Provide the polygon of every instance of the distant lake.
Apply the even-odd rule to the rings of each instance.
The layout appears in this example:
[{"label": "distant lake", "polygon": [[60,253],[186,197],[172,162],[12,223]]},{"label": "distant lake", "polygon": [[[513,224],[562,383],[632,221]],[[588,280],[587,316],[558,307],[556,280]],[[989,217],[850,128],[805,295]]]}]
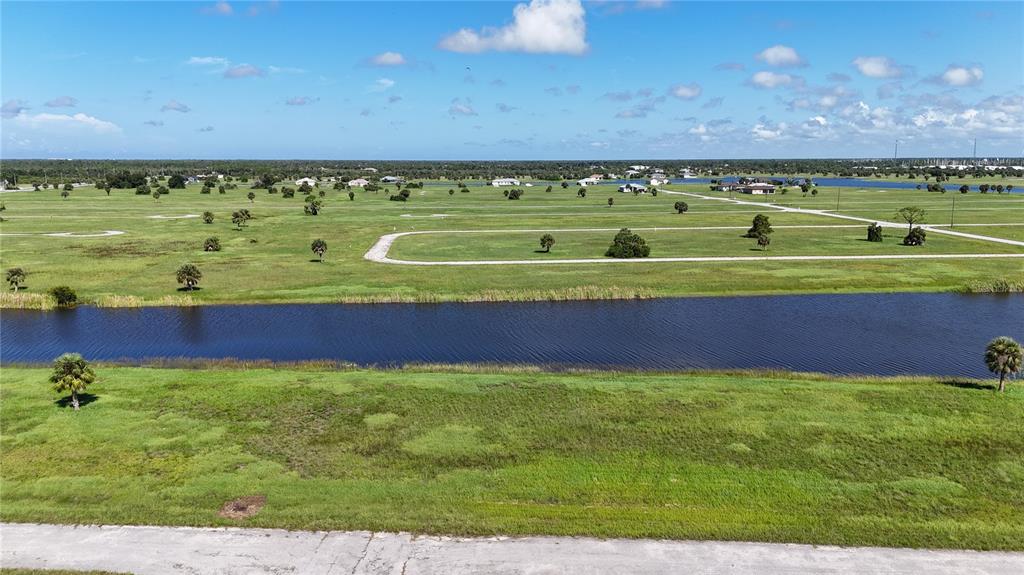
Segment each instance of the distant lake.
[{"label": "distant lake", "polygon": [[284,361],[327,359],[349,361],[364,365],[396,365],[414,362],[450,363],[477,362],[518,363],[560,367],[655,369],[727,368],[773,368],[841,374],[928,374],[987,377],[981,356],[986,342],[1002,334],[1024,341],[1024,297],[941,294],[852,294],[658,299],[625,301],[433,304],[204,306],[189,308],[108,309],[87,307],[63,311],[4,310],[0,330],[0,362],[47,362],[63,352],[76,351],[91,359],[140,359],[161,357],[266,359]]}]

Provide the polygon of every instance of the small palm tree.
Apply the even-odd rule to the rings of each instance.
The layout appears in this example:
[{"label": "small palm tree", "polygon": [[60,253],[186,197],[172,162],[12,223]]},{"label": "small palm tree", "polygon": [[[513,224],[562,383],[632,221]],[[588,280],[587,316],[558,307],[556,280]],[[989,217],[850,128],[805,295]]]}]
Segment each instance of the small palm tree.
[{"label": "small palm tree", "polygon": [[192,291],[202,277],[202,274],[198,267],[190,263],[186,263],[179,267],[176,273],[177,282],[184,285],[188,291]]},{"label": "small palm tree", "polygon": [[540,239],[540,244],[547,254],[550,250],[555,241],[554,237],[550,234],[544,234]]},{"label": "small palm tree", "polygon": [[66,353],[54,360],[53,373],[49,379],[56,392],[71,392],[71,403],[75,411],[79,410],[80,404],[78,394],[84,392],[87,385],[95,381],[95,375],[88,363],[79,353]]},{"label": "small palm tree", "polygon": [[771,240],[769,235],[762,233],[757,236],[757,244],[761,247],[763,251],[767,250]]},{"label": "small palm tree", "polygon": [[1003,392],[1005,388],[1005,380],[1007,376],[1019,373],[1022,368],[1022,346],[1010,337],[1003,336],[993,339],[986,347],[985,356],[985,363],[990,372],[999,376],[998,392]]},{"label": "small palm tree", "polygon": [[254,192],[249,192],[247,195],[247,197],[251,203],[253,203],[255,198],[256,197]]},{"label": "small palm tree", "polygon": [[205,211],[202,216],[203,223],[210,224],[214,223],[215,218],[214,214],[209,211]]},{"label": "small palm tree", "polygon": [[311,249],[314,253],[318,255],[320,262],[322,263],[324,254],[327,249],[327,245],[325,241],[321,239],[315,239],[311,244]]},{"label": "small palm tree", "polygon": [[27,274],[23,269],[19,267],[11,268],[6,271],[6,282],[17,292],[20,286],[25,280]]}]

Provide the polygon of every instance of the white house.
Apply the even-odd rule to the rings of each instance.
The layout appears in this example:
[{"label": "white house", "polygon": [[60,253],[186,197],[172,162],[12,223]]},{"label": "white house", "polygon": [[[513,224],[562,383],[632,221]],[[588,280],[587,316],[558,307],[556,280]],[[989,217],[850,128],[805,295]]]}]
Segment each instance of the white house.
[{"label": "white house", "polygon": [[370,173],[377,173],[378,171],[378,169],[371,167],[367,167],[363,168],[363,171]]},{"label": "white house", "polygon": [[309,178],[308,177],[299,179],[294,182],[296,186],[301,186],[305,184],[311,187],[315,186],[317,182],[315,179]]},{"label": "white house", "polygon": [[628,183],[618,187],[618,192],[629,193],[635,193],[633,192],[646,193],[647,191],[647,187],[639,184]]},{"label": "white house", "polygon": [[405,181],[402,177],[394,176],[384,176],[379,180],[383,183],[400,183]]},{"label": "white house", "polygon": [[768,183],[758,182],[743,185],[739,189],[740,192],[754,195],[771,194],[775,193],[776,186]]},{"label": "white house", "polygon": [[664,185],[670,183],[667,177],[662,174],[659,175],[662,177],[657,177],[657,175],[649,180],[649,184],[653,186]]},{"label": "white house", "polygon": [[580,187],[586,187],[592,185],[599,184],[602,180],[592,177],[589,177],[578,180],[577,183]]},{"label": "white house", "polygon": [[520,180],[513,178],[497,178],[492,180],[491,184],[493,187],[512,186],[520,186]]},{"label": "white house", "polygon": [[632,165],[628,167],[632,170],[638,171],[639,172],[643,172],[649,169],[650,169],[650,167],[645,165]]},{"label": "white house", "polygon": [[362,178],[359,178],[348,181],[347,184],[350,187],[358,187],[362,188],[369,184],[368,180]]}]

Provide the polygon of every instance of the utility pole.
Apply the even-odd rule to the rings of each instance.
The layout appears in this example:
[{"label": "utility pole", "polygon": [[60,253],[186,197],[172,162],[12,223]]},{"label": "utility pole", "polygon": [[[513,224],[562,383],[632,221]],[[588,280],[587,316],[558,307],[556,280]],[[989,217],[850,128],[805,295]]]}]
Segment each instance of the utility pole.
[{"label": "utility pole", "polygon": [[841,187],[837,187],[836,189],[837,193],[836,210],[837,213],[839,210],[841,194]]},{"label": "utility pole", "polygon": [[952,229],[954,226],[955,198],[957,197],[954,194],[952,197],[952,204],[950,220],[950,228]]},{"label": "utility pole", "polygon": [[898,139],[895,141],[894,154],[894,161],[896,161],[898,157],[898,147],[900,142]]}]

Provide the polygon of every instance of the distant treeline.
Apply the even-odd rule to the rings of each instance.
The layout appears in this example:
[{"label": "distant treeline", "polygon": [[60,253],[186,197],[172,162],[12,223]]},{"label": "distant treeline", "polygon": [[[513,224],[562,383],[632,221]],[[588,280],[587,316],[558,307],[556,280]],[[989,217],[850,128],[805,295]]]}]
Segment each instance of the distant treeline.
[{"label": "distant treeline", "polygon": [[[86,182],[94,183],[109,182],[112,187],[134,187],[147,178],[177,176],[190,177],[219,174],[243,181],[286,181],[304,177],[346,179],[365,178],[372,181],[387,175],[420,180],[488,180],[501,177],[558,181],[571,181],[594,175],[622,175],[633,166],[645,166],[640,172],[645,175],[659,168],[672,177],[685,169],[707,177],[748,174],[763,174],[783,176],[801,174],[826,177],[929,177],[940,181],[954,175],[965,174],[977,177],[1024,176],[1024,171],[1008,169],[988,171],[980,167],[964,170],[928,167],[935,159],[895,159],[722,160],[634,160],[612,161],[327,161],[305,160],[4,160],[0,166],[0,180],[20,184]],[[1024,159],[1003,159],[1000,164],[1008,166],[1024,166]],[[958,159],[958,163],[970,163],[969,159]]]}]

